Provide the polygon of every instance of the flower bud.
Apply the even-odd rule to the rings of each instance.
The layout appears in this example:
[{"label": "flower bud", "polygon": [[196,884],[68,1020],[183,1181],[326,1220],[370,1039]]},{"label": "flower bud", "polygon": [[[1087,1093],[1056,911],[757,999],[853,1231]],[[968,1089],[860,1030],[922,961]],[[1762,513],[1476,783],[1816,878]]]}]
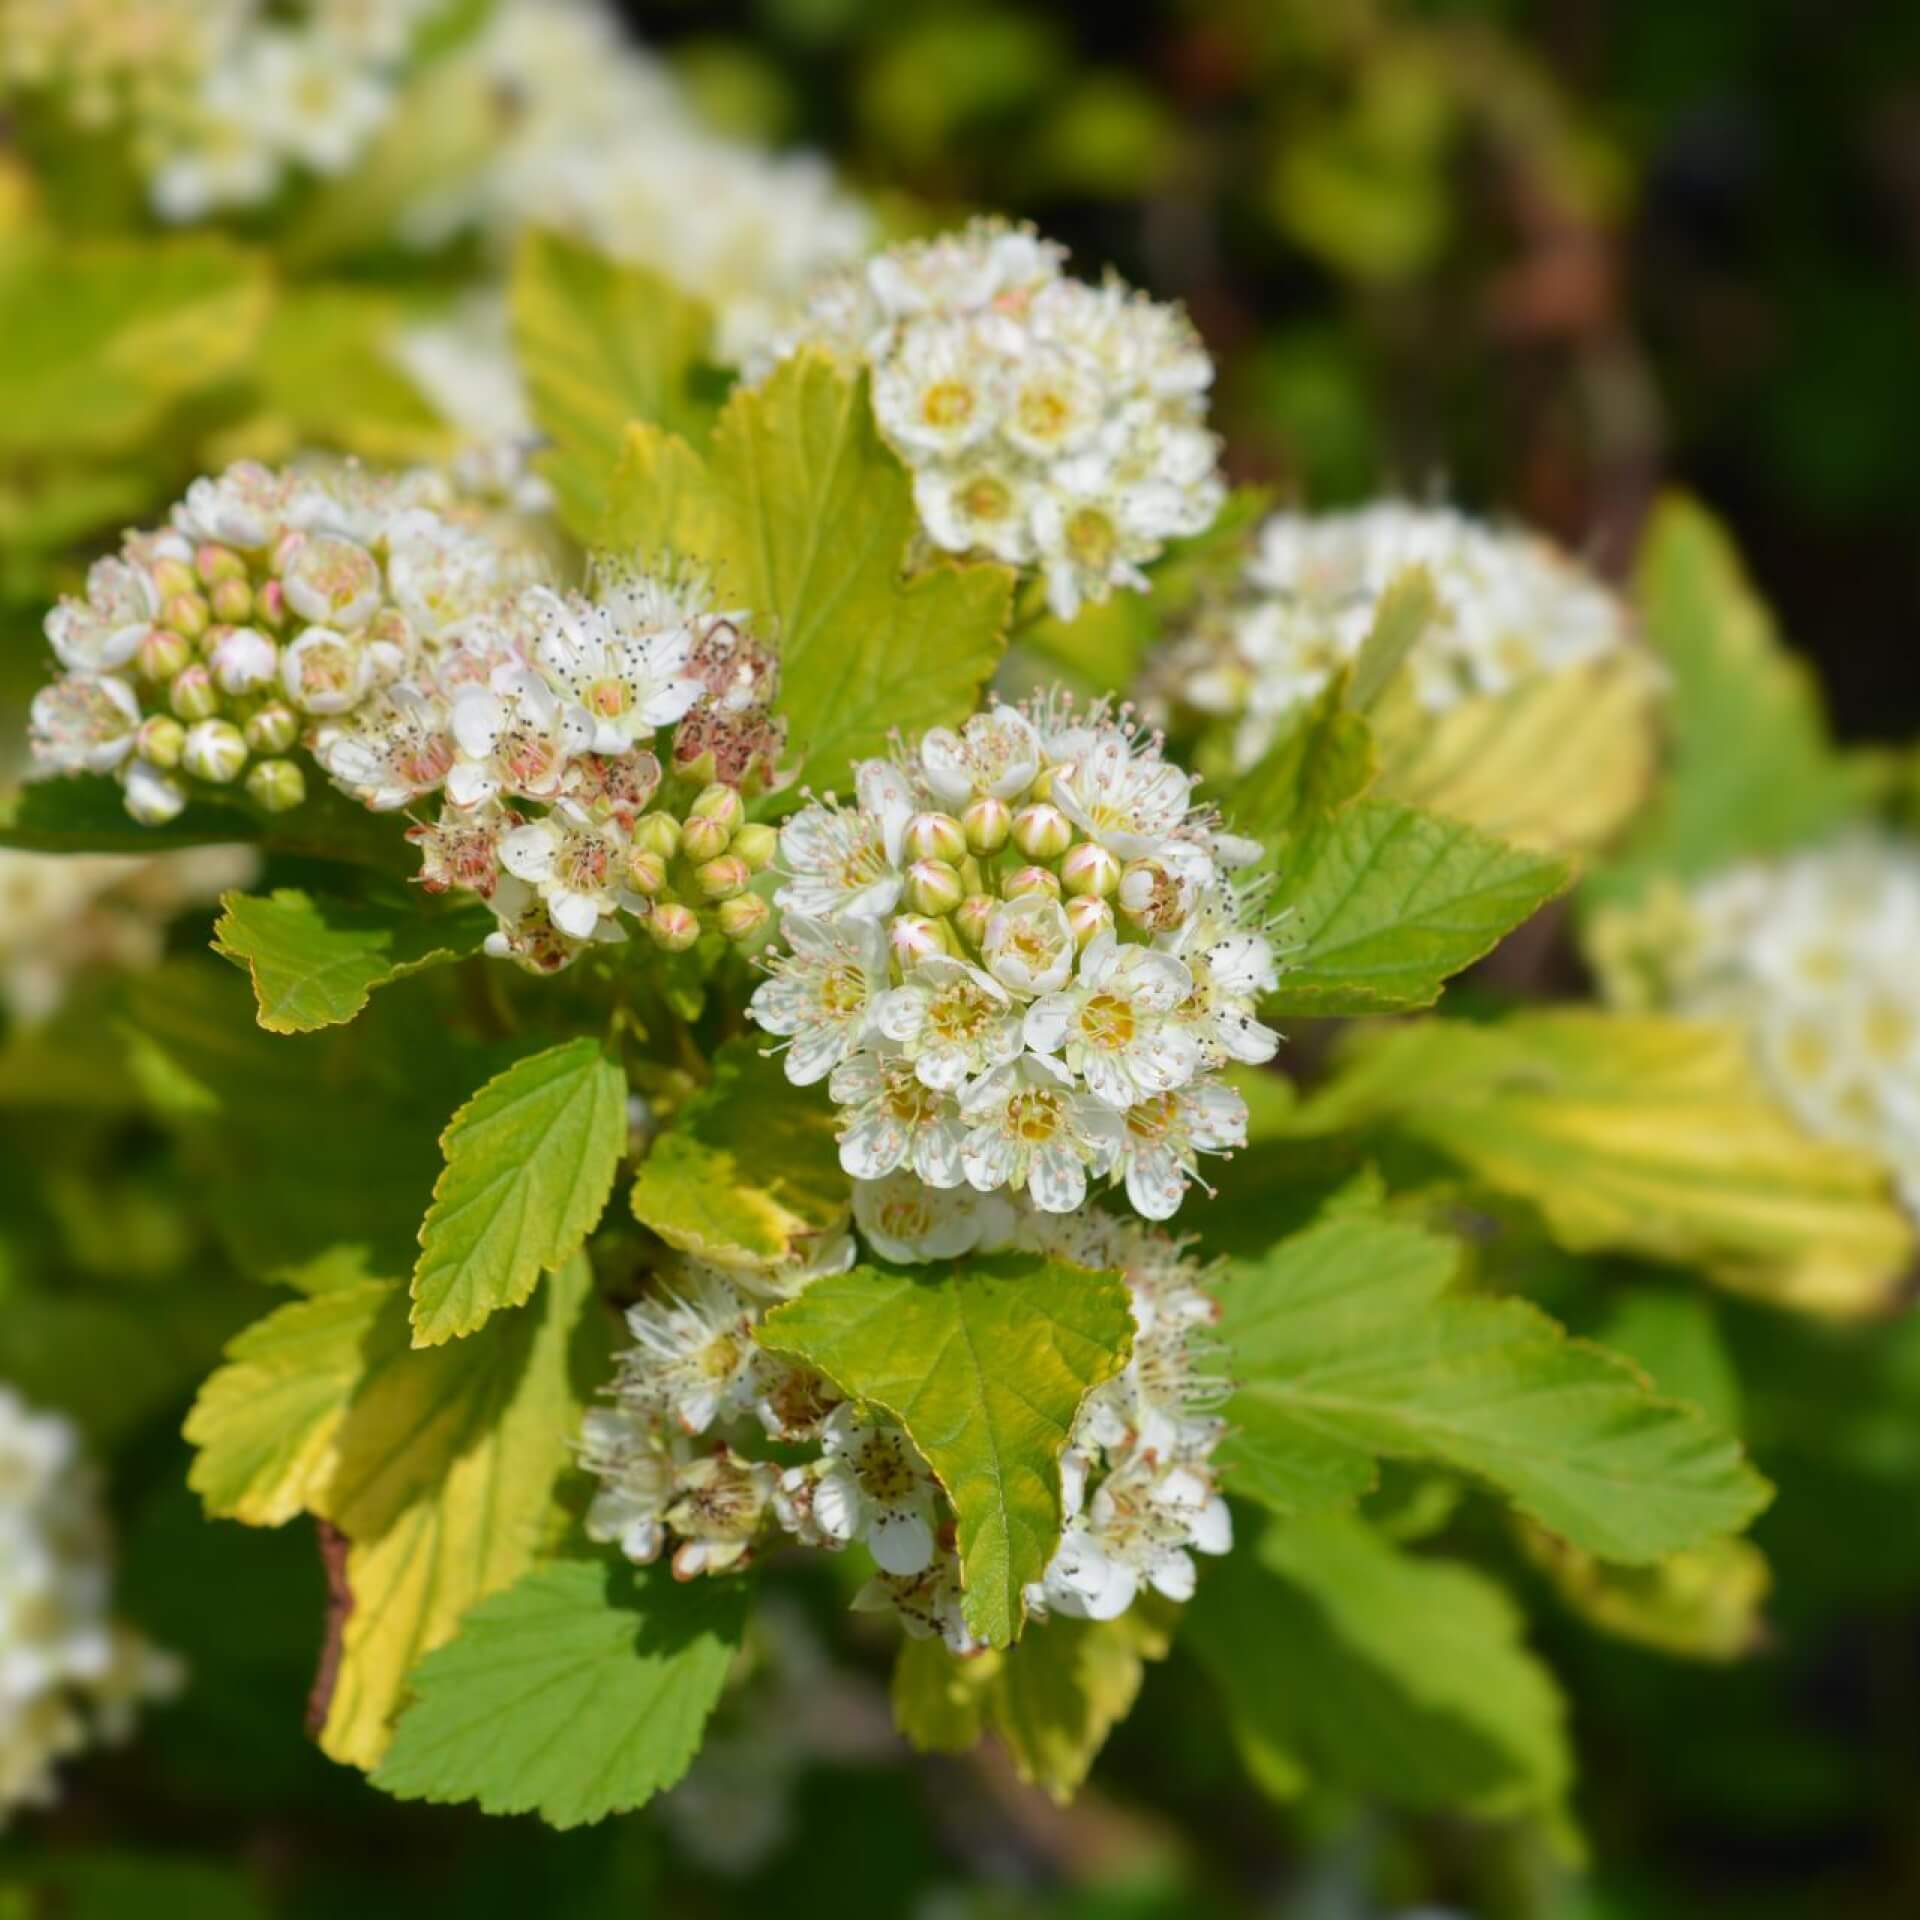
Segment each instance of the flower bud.
[{"label": "flower bud", "polygon": [[1080,895],[1071,899],[1064,910],[1078,947],[1084,948],[1097,934],[1114,927],[1114,914],[1109,901],[1094,895]]},{"label": "flower bud", "polygon": [[726,853],[732,837],[731,827],[721,820],[709,816],[693,815],[686,820],[681,830],[681,846],[688,860],[698,865],[712,860]]},{"label": "flower bud", "polygon": [[259,587],[253,597],[253,617],[255,621],[276,629],[284,625],[288,616],[284,590],[278,580],[268,580]]},{"label": "flower bud", "polygon": [[179,815],[187,805],[188,797],[185,787],[174,775],[137,759],[129,765],[124,782],[124,804],[127,812],[137,823],[148,827],[165,825]]},{"label": "flower bud", "polygon": [[729,835],[741,824],[744,814],[744,804],[737,789],[722,783],[713,783],[705,787],[695,799],[689,809],[690,817],[716,821],[724,827]]},{"label": "flower bud", "polygon": [[893,917],[888,926],[888,941],[891,952],[904,969],[910,969],[922,959],[949,951],[942,922],[915,914],[901,914]]},{"label": "flower bud", "polygon": [[201,544],[195,555],[194,568],[200,582],[209,587],[225,582],[245,581],[247,572],[244,560],[232,549],[213,542]]},{"label": "flower bud", "polygon": [[764,823],[747,823],[735,831],[729,850],[746,861],[750,869],[756,873],[765,870],[772,860],[778,848],[778,830]]},{"label": "flower bud", "polygon": [[199,583],[193,569],[184,561],[177,558],[164,558],[154,563],[149,571],[156,591],[163,601],[182,595],[191,595],[197,592]]},{"label": "flower bud", "polygon": [[912,817],[906,829],[905,843],[908,852],[914,859],[935,860],[957,866],[968,851],[966,836],[961,824],[950,815],[939,812],[922,812]]},{"label": "flower bud", "polygon": [[680,823],[672,816],[658,811],[642,815],[635,823],[631,837],[633,846],[658,854],[664,861],[670,861],[679,850],[682,838]]},{"label": "flower bud", "polygon": [[178,766],[187,733],[179,721],[167,715],[155,714],[144,721],[135,735],[135,750],[139,759],[158,769],[170,770]]},{"label": "flower bud", "polygon": [[204,663],[193,662],[175,675],[169,687],[169,706],[178,718],[189,723],[207,720],[220,710],[221,700],[210,670]]},{"label": "flower bud", "polygon": [[155,683],[170,682],[191,661],[192,653],[188,640],[167,628],[154,626],[143,635],[136,648],[136,667],[141,676]]},{"label": "flower bud", "polygon": [[732,941],[744,942],[754,937],[766,927],[771,917],[772,910],[768,902],[756,894],[745,893],[722,902],[716,911],[720,930]]},{"label": "flower bud", "polygon": [[253,594],[245,579],[225,579],[212,586],[209,597],[212,612],[217,621],[229,625],[242,625],[250,619],[253,611]]},{"label": "flower bud", "polygon": [[704,898],[715,901],[729,899],[745,891],[752,877],[750,869],[744,860],[733,854],[724,854],[696,866],[695,879]]},{"label": "flower bud", "polygon": [[655,904],[643,924],[654,943],[666,951],[684,951],[695,944],[700,934],[699,920],[693,910],[678,901],[662,901]]},{"label": "flower bud", "polygon": [[285,812],[299,806],[306,797],[305,777],[297,764],[287,758],[260,761],[249,770],[245,783],[245,791],[255,803],[270,813]]},{"label": "flower bud", "polygon": [[1105,897],[1112,894],[1120,883],[1121,863],[1111,851],[1097,843],[1085,842],[1071,847],[1060,865],[1060,876],[1065,893],[1075,896]]},{"label": "flower bud", "polygon": [[273,682],[278,670],[278,649],[265,635],[245,626],[211,629],[207,655],[217,685],[228,695],[242,695],[260,690]]},{"label": "flower bud", "polygon": [[1012,818],[1011,833],[1016,846],[1032,860],[1052,860],[1064,854],[1073,843],[1073,825],[1060,810],[1049,803],[1041,802],[1022,807]]},{"label": "flower bud", "polygon": [[906,898],[917,912],[931,916],[945,915],[959,905],[965,894],[963,883],[956,869],[942,860],[922,859],[913,863],[906,876]]},{"label": "flower bud", "polygon": [[1002,883],[1003,897],[1011,899],[1042,891],[1057,900],[1062,894],[1060,879],[1049,869],[1037,866],[1025,866],[1008,875]]},{"label": "flower bud", "polygon": [[628,856],[627,865],[628,883],[639,893],[650,898],[663,891],[667,880],[667,861],[649,848],[634,847]]},{"label": "flower bud", "polygon": [[238,778],[248,759],[248,748],[239,728],[224,719],[204,719],[188,729],[182,748],[181,763],[183,770],[196,778],[215,784],[229,784]]},{"label": "flower bud", "polygon": [[190,640],[197,639],[206,629],[210,621],[210,608],[205,598],[196,591],[169,596],[162,608],[160,618],[162,624]]},{"label": "flower bud", "polygon": [[299,738],[300,728],[299,718],[289,706],[277,701],[261,706],[245,721],[243,730],[248,746],[255,752],[265,754],[281,754],[289,750]]},{"label": "flower bud", "polygon": [[962,826],[969,847],[977,854],[990,854],[997,851],[1006,843],[1011,828],[1011,812],[1005,802],[993,796],[983,796],[970,803],[962,815]]},{"label": "flower bud", "polygon": [[977,949],[984,939],[988,924],[1000,903],[992,895],[976,892],[967,896],[954,911],[952,921],[955,929],[967,944]]}]

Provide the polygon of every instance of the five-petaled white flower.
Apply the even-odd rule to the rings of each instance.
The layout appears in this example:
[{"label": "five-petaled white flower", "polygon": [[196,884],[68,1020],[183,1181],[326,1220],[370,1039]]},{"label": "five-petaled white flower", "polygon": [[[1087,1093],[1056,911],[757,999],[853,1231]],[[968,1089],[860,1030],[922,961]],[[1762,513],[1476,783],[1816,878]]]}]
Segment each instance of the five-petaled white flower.
[{"label": "five-petaled white flower", "polygon": [[1201,1067],[1199,1041],[1173,1015],[1192,990],[1192,973],[1178,958],[1140,945],[1122,945],[1109,929],[1092,939],[1082,956],[1077,979],[1069,989],[1044,996],[1027,1009],[1024,1025],[1026,1044],[1038,1054],[1059,1055],[1098,1099],[1117,1110],[1184,1085]]}]

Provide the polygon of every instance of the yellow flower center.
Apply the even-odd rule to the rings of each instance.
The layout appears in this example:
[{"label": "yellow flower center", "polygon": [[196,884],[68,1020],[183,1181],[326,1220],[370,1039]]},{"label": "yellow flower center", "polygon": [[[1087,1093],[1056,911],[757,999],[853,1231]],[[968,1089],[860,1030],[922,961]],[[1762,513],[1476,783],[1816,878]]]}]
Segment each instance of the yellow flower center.
[{"label": "yellow flower center", "polygon": [[973,390],[966,383],[955,380],[945,380],[930,385],[923,394],[922,403],[923,420],[928,426],[944,429],[962,426],[972,417],[975,405]]},{"label": "yellow flower center", "polygon": [[1130,1003],[1111,993],[1102,991],[1091,996],[1079,1012],[1078,1023],[1082,1038],[1089,1046],[1102,1050],[1115,1050],[1131,1043],[1137,1030],[1136,1018]]}]

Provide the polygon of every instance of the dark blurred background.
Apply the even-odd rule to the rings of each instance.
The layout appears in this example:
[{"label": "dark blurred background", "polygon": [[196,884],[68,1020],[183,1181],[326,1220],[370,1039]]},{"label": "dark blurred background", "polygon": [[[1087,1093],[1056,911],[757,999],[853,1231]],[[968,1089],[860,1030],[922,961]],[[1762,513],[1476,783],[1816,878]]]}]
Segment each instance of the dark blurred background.
[{"label": "dark blurred background", "polygon": [[910,222],[982,206],[1027,215],[1073,246],[1083,272],[1108,261],[1158,294],[1184,297],[1223,363],[1217,415],[1236,473],[1321,505],[1356,500],[1386,485],[1524,516],[1617,567],[1656,484],[1695,488],[1729,519],[1795,644],[1816,657],[1845,738],[1902,739],[1920,720],[1920,7],[1903,0],[1185,0],[1080,5],[949,0],[626,0],[641,36],[670,50],[715,116],[744,130],[819,146]]}]

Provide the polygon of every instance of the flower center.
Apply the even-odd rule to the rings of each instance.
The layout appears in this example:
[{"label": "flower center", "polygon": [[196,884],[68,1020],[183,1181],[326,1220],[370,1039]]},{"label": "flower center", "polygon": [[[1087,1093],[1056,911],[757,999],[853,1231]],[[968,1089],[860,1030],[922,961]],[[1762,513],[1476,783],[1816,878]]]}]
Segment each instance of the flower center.
[{"label": "flower center", "polygon": [[1109,992],[1101,991],[1094,994],[1086,1002],[1079,1013],[1079,1027],[1086,1045],[1103,1050],[1123,1048],[1133,1040],[1138,1025],[1131,1003]]},{"label": "flower center", "polygon": [[616,718],[627,712],[629,697],[626,687],[618,680],[610,677],[597,680],[587,688],[585,703],[592,712],[601,718]]},{"label": "flower center", "polygon": [[973,982],[962,982],[938,996],[929,1010],[929,1026],[943,1043],[970,1043],[979,1039],[989,1026],[997,1010],[995,1004]]},{"label": "flower center", "polygon": [[1023,1090],[1009,1102],[1008,1123],[1011,1131],[1021,1140],[1031,1145],[1042,1144],[1052,1139],[1061,1127],[1062,1101],[1058,1094],[1043,1088]]},{"label": "flower center", "polygon": [[963,426],[972,416],[975,404],[973,391],[966,383],[956,380],[945,380],[930,385],[923,394],[922,405],[923,420],[928,426],[945,429]]},{"label": "flower center", "polygon": [[866,1002],[865,981],[859,970],[843,964],[830,969],[821,977],[819,993],[822,1010],[831,1019],[842,1022],[862,1012]]}]

